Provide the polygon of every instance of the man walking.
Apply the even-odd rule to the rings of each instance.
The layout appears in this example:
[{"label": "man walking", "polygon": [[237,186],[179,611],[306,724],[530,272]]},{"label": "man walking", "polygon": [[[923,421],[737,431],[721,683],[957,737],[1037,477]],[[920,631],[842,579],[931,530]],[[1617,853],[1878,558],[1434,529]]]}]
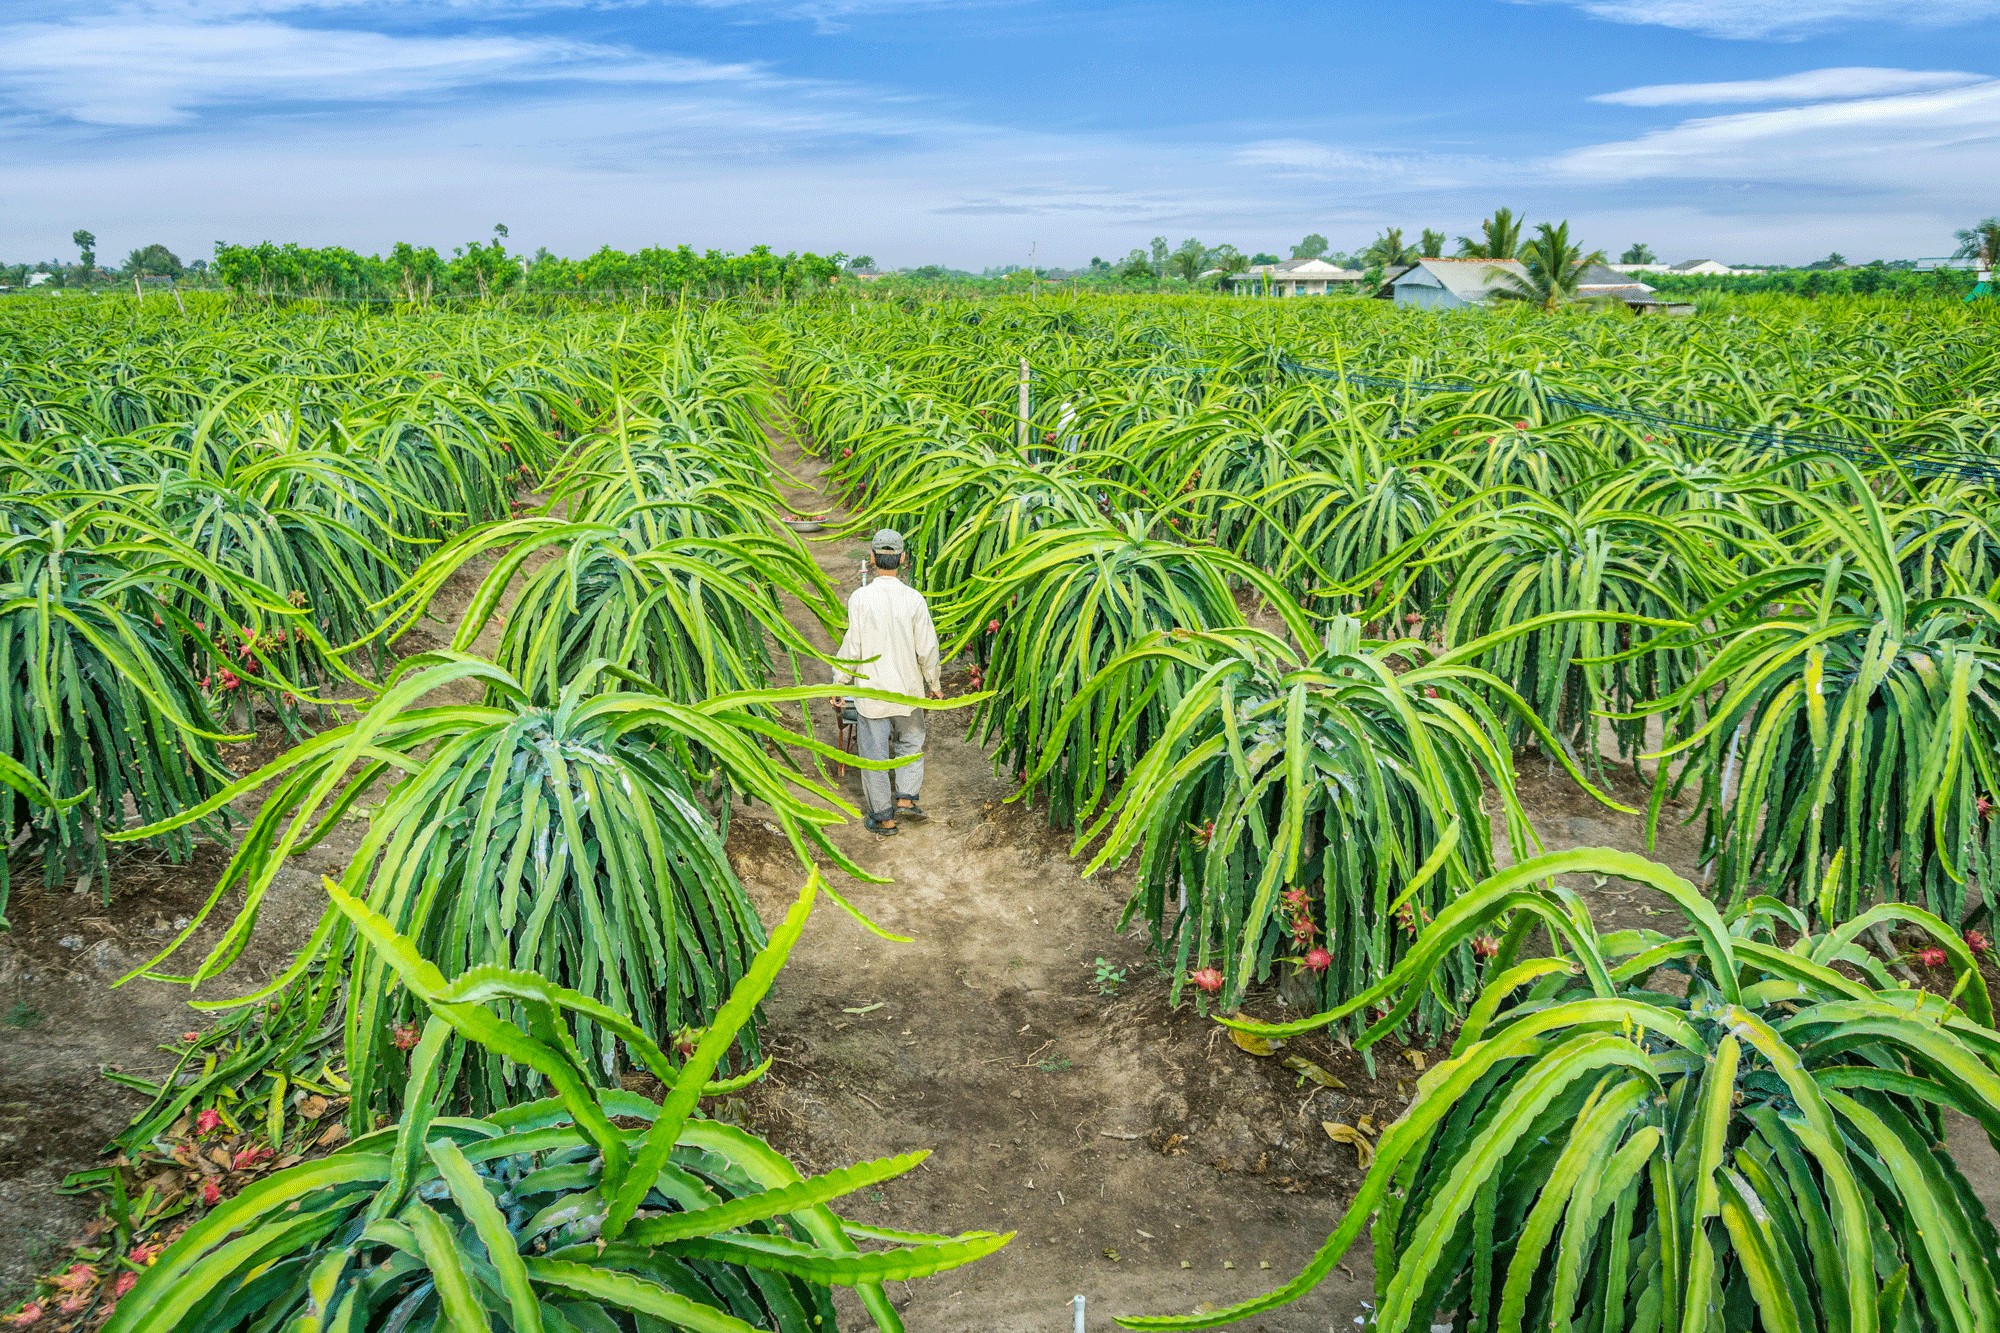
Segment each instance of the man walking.
[{"label": "man walking", "polygon": [[[924,597],[901,580],[900,571],[906,555],[905,539],[895,530],[882,529],[870,541],[874,577],[848,598],[848,627],[836,657],[859,664],[852,670],[835,667],[834,681],[910,697],[942,698],[936,632]],[[877,761],[917,754],[917,761],[893,770],[862,770],[866,828],[884,837],[898,833],[897,819],[925,819],[918,802],[923,776],[924,712],[909,705],[880,699],[857,698],[859,756]]]}]

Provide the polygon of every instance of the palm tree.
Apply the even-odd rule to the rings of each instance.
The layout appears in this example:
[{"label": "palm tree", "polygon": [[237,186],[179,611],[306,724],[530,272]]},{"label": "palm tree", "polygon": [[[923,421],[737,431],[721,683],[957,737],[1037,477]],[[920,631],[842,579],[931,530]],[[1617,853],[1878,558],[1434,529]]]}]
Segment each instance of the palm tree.
[{"label": "palm tree", "polygon": [[1193,283],[1205,269],[1209,249],[1196,238],[1188,238],[1169,257],[1169,267],[1186,281]]},{"label": "palm tree", "polygon": [[1953,257],[1975,260],[1980,268],[1989,270],[2000,266],[2000,217],[1988,217],[1973,227],[1956,231],[1955,237],[1960,243]]},{"label": "palm tree", "polygon": [[1207,252],[1205,262],[1208,268],[1217,269],[1226,275],[1241,272],[1250,266],[1251,260],[1232,244],[1225,243]]},{"label": "palm tree", "polygon": [[1580,279],[1587,266],[1605,261],[1602,250],[1585,255],[1570,239],[1567,221],[1559,224],[1541,223],[1534,238],[1518,248],[1519,258],[1526,272],[1525,278],[1494,266],[1486,271],[1493,299],[1531,301],[1544,310],[1552,310],[1567,301],[1575,300]]},{"label": "palm tree", "polygon": [[1634,243],[1621,256],[1620,262],[1626,264],[1654,264],[1660,261],[1649,246],[1643,243]]},{"label": "palm tree", "polygon": [[1362,258],[1370,267],[1384,268],[1412,263],[1421,256],[1411,247],[1404,243],[1401,228],[1386,228],[1363,253]]},{"label": "palm tree", "polygon": [[1509,208],[1497,208],[1491,218],[1481,221],[1482,238],[1478,240],[1462,236],[1458,238],[1460,257],[1501,260],[1517,258],[1521,249],[1521,233],[1523,219],[1515,216]]},{"label": "palm tree", "polygon": [[1424,229],[1417,247],[1419,256],[1427,258],[1441,257],[1446,243],[1446,238],[1443,232],[1432,229]]}]

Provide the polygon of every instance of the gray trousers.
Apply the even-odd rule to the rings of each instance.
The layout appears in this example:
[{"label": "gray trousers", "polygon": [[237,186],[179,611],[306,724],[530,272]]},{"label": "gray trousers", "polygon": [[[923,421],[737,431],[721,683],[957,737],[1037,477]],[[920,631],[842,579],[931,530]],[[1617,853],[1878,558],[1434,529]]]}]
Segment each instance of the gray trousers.
[{"label": "gray trousers", "polygon": [[915,762],[895,770],[860,770],[867,811],[881,818],[892,816],[895,797],[916,798],[920,792],[923,775],[922,751],[925,741],[925,714],[919,710],[908,715],[873,719],[863,716],[858,721],[857,748],[860,758],[884,760],[915,754],[919,756]]}]

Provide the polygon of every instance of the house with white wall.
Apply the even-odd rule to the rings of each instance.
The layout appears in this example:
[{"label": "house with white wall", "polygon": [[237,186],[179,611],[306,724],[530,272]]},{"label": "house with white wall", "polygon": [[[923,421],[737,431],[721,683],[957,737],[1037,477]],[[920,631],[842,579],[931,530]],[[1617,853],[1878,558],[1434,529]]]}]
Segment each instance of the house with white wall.
[{"label": "house with white wall", "polygon": [[1254,266],[1225,277],[1233,294],[1288,296],[1322,295],[1346,289],[1359,290],[1366,276],[1363,271],[1342,268],[1320,259],[1295,259],[1274,264]]},{"label": "house with white wall", "polygon": [[1528,272],[1520,262],[1511,260],[1425,258],[1395,277],[1391,283],[1395,305],[1431,309],[1455,309],[1486,304],[1490,297],[1495,272],[1504,272],[1526,282]]}]

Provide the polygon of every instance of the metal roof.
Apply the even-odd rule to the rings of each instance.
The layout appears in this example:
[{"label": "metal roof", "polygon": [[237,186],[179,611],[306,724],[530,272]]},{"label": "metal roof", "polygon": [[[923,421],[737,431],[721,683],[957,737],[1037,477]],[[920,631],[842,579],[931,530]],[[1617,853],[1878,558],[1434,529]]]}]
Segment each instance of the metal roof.
[{"label": "metal roof", "polygon": [[1493,284],[1494,270],[1504,272],[1525,281],[1528,273],[1521,263],[1513,260],[1453,259],[1424,258],[1420,260],[1410,269],[1394,279],[1394,285],[1416,285],[1440,287],[1465,301],[1482,301]]},{"label": "metal roof", "polygon": [[1628,274],[1602,264],[1594,264],[1586,267],[1579,280],[1579,286],[1596,288],[1631,287],[1648,292],[1655,289],[1635,279]]}]

